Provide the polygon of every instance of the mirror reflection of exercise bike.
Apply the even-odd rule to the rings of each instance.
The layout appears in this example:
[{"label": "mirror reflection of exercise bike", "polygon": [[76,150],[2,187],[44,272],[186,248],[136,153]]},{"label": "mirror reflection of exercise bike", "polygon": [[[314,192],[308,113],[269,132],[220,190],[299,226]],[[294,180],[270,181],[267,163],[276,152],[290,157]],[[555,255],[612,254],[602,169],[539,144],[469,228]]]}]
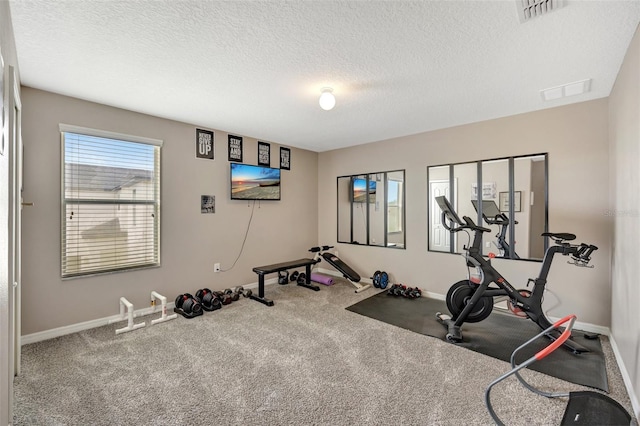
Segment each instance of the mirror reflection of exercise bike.
[{"label": "mirror reflection of exercise bike", "polygon": [[[527,285],[533,282],[533,291],[525,290],[516,290],[491,264],[491,259],[485,259],[482,254],[481,247],[482,234],[491,230],[477,225],[467,215],[461,220],[445,196],[440,196],[435,199],[442,211],[442,225],[452,233],[470,230],[474,232],[473,244],[469,247],[464,247],[465,252],[464,256],[468,267],[475,267],[476,275],[469,274],[469,278],[453,284],[447,293],[446,300],[447,306],[453,317],[437,312],[436,317],[447,329],[446,339],[453,342],[462,342],[461,326],[466,322],[479,322],[487,318],[492,311],[495,297],[507,296],[509,308],[512,312],[528,317],[544,330],[548,329],[552,324],[542,309],[542,302],[548,275],[555,253],[571,257],[570,264],[583,267],[594,267],[588,266],[592,252],[597,250],[597,246],[586,244],[573,245],[568,242],[574,240],[577,236],[567,233],[543,233],[542,236],[551,238],[555,243],[546,250],[539,277],[528,281]],[[576,355],[589,350],[571,339],[564,341],[564,345]],[[557,329],[546,333],[553,341],[561,335]]]},{"label": "mirror reflection of exercise bike", "polygon": [[[489,225],[497,225],[501,228],[496,236],[497,240],[493,242],[499,252],[499,257],[505,257],[513,259],[520,259],[515,250],[511,253],[511,248],[506,240],[506,234],[509,224],[509,219],[507,215],[499,210],[494,200],[482,200],[482,215],[485,222]],[[472,203],[477,213],[479,209],[478,200],[471,200]],[[518,222],[514,220],[514,225],[518,224]]]}]

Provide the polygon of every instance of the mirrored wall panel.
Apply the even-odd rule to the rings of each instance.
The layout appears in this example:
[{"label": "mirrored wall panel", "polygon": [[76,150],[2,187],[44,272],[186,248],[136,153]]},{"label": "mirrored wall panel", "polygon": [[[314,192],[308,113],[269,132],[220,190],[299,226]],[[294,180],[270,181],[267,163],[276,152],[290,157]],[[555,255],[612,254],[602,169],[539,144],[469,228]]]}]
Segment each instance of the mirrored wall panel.
[{"label": "mirrored wall panel", "polygon": [[549,241],[540,235],[548,230],[548,211],[547,198],[548,181],[547,154],[531,155],[434,166],[427,167],[429,216],[428,220],[429,250],[442,252],[461,253],[463,245],[469,245],[469,238],[465,232],[451,233],[442,226],[440,210],[434,198],[444,194],[449,200],[460,217],[467,216],[477,224],[492,230],[483,234],[483,254],[487,256],[492,252],[496,257],[520,260],[542,260]]},{"label": "mirrored wall panel", "polygon": [[337,178],[337,242],[344,243],[405,249],[405,170],[400,170],[369,173],[357,175],[341,176]]}]

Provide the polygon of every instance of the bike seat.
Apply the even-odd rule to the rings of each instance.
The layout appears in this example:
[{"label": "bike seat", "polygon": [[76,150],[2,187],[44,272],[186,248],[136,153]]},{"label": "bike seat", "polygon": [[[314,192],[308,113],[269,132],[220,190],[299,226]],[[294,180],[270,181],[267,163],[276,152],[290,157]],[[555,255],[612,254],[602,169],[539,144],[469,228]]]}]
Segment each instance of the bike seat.
[{"label": "bike seat", "polygon": [[549,237],[553,239],[555,241],[569,241],[574,240],[576,239],[576,235],[569,233],[554,233],[546,232],[541,234],[541,236],[545,237]]}]

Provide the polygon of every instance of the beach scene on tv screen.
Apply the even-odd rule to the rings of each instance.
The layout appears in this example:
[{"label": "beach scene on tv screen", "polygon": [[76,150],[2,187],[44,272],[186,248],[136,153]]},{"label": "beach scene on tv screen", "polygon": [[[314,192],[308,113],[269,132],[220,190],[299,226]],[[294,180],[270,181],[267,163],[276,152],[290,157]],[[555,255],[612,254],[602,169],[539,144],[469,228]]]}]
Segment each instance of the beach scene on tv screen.
[{"label": "beach scene on tv screen", "polygon": [[271,168],[238,164],[232,164],[231,175],[231,184],[232,198],[237,199],[271,199],[276,200],[280,199],[280,170]]},{"label": "beach scene on tv screen", "polygon": [[[353,183],[353,202],[366,202],[366,197],[367,193],[366,188],[366,179],[355,179]],[[369,202],[375,202],[376,186],[376,181],[369,181]]]}]

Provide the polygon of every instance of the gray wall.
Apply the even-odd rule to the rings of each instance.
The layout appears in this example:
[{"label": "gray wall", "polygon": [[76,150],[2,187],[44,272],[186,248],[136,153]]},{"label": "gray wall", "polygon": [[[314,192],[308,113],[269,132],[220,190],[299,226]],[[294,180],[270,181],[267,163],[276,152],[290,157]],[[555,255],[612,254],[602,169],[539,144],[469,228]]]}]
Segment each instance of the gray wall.
[{"label": "gray wall", "polygon": [[640,262],[640,251],[638,247],[640,240],[640,198],[639,194],[640,182],[640,172],[638,166],[640,158],[640,31],[638,29],[629,48],[610,97],[609,131],[610,145],[610,209],[608,213],[614,223],[614,231],[612,235],[613,252],[612,263],[612,310],[611,331],[631,383],[635,393],[635,413],[640,416],[640,406],[637,401],[640,390],[640,289],[638,283],[638,266]]},{"label": "gray wall", "polygon": [[[0,157],[0,204],[0,345],[0,424],[5,425],[9,423],[9,394],[12,388],[11,383],[12,378],[9,377],[9,313],[8,306],[10,291],[8,280],[9,252],[8,216],[9,210],[9,184],[9,152],[5,149],[5,154]],[[8,66],[17,67],[16,51],[8,1],[0,1],[0,48],[5,64],[4,83],[4,116],[2,134],[7,144],[7,123],[9,118],[8,113],[9,100],[8,95]]]},{"label": "gray wall", "polygon": [[[247,201],[230,201],[227,132],[215,130],[215,161],[195,158],[195,126],[114,108],[29,88],[23,86],[23,136],[25,147],[25,199],[36,203],[36,207],[25,210],[23,217],[24,230],[23,289],[23,335],[107,317],[118,313],[120,296],[125,296],[137,309],[150,306],[150,291],[155,290],[173,300],[179,294],[207,287],[216,290],[257,282],[253,267],[305,257],[309,247],[316,245],[318,213],[317,153],[298,149],[291,150],[291,171],[282,170],[282,201],[257,202],[244,252],[232,271],[213,273],[214,262],[220,262],[223,269],[229,268],[239,253],[252,210]],[[61,146],[58,123],[63,123],[165,140],[162,152],[161,268],[66,280],[60,279],[60,178]],[[244,137],[244,163],[257,164],[257,139]],[[200,214],[200,195],[216,195],[216,214]],[[271,142],[271,167],[279,167],[279,145]]]},{"label": "gray wall", "polygon": [[[545,309],[552,308],[548,315],[560,317],[569,313],[576,313],[579,321],[604,326],[610,326],[611,308],[610,262],[611,256],[611,222],[604,213],[608,207],[608,100],[602,99],[409,136],[323,153],[319,157],[319,184],[324,190],[319,193],[319,203],[332,212],[336,207],[335,176],[381,170],[406,169],[406,216],[407,250],[399,250],[338,244],[341,257],[363,276],[370,276],[376,270],[385,270],[396,280],[410,286],[416,286],[441,295],[445,295],[450,285],[466,275],[464,260],[458,255],[427,252],[427,166],[545,152],[549,152],[549,168],[550,232],[574,232],[580,240],[600,246],[593,258],[594,269],[578,268],[566,264],[565,258],[559,258],[552,268],[549,278],[549,288],[559,300],[549,293],[545,299]],[[517,287],[524,287],[528,278],[537,276],[541,263],[495,259],[495,266]],[[335,244],[336,215],[320,215],[319,235],[321,244]]]}]

